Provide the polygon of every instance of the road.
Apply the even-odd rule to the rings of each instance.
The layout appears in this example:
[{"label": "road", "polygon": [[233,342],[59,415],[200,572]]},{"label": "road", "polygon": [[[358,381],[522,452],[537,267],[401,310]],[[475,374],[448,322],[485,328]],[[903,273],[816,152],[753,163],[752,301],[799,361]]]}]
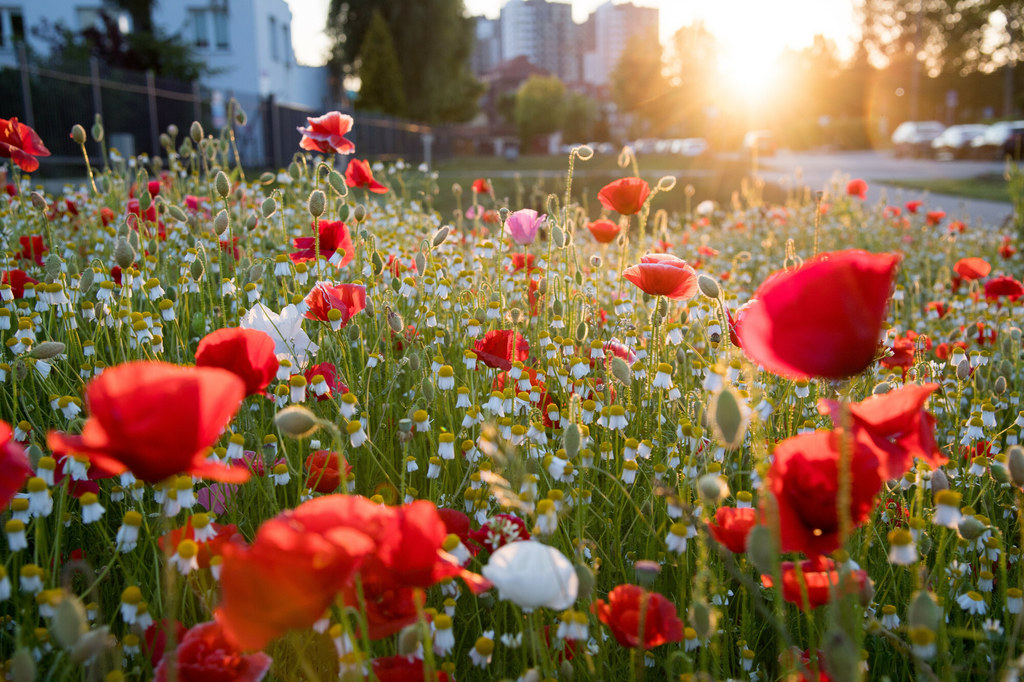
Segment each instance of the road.
[{"label": "road", "polygon": [[997,227],[1013,214],[1010,203],[973,199],[926,192],[881,184],[881,180],[965,179],[988,174],[1001,174],[1004,170],[1003,162],[985,161],[941,161],[922,159],[895,159],[888,153],[871,151],[830,153],[794,152],[783,150],[774,156],[763,159],[760,172],[765,180],[791,186],[800,178],[800,184],[814,189],[845,191],[846,182],[852,178],[861,178],[868,182],[868,203],[875,203],[885,198],[888,204],[899,205],[911,200],[924,200],[926,210],[944,210],[950,218]]}]

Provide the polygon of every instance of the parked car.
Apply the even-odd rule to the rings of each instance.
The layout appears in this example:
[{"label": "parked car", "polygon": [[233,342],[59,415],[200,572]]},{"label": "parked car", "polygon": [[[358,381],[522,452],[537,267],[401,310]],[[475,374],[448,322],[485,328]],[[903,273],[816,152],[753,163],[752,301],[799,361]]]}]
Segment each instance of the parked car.
[{"label": "parked car", "polygon": [[1001,158],[1010,158],[1016,160],[1021,160],[1024,156],[1024,125],[1011,128],[1002,148]]},{"label": "parked car", "polygon": [[755,153],[759,156],[773,156],[777,149],[777,145],[775,137],[771,131],[764,130],[748,131],[744,136],[742,144],[742,149],[746,154],[751,155]]},{"label": "parked car", "polygon": [[900,124],[893,133],[891,139],[893,146],[893,153],[896,158],[907,157],[919,157],[930,156],[932,152],[931,143],[943,133],[945,126],[937,121],[908,121]]},{"label": "parked car", "polygon": [[671,148],[672,153],[691,158],[698,157],[706,153],[709,147],[708,142],[703,138],[684,138],[673,140]]},{"label": "parked car", "polygon": [[995,123],[989,126],[985,132],[972,140],[970,154],[972,158],[981,159],[1002,159],[1007,148],[1007,144],[1014,129],[1024,127],[1024,121],[1004,121]]},{"label": "parked car", "polygon": [[932,152],[936,158],[953,159],[966,158],[970,153],[971,149],[970,145],[971,141],[988,130],[989,126],[982,124],[963,124],[950,126],[931,142]]}]

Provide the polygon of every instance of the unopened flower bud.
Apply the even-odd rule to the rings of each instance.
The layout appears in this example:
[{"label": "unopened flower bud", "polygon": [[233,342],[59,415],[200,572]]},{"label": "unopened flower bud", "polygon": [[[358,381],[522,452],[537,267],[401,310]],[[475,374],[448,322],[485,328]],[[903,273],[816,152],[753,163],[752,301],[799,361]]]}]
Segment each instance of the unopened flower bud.
[{"label": "unopened flower bud", "polygon": [[70,137],[77,145],[84,145],[87,139],[84,127],[76,123],[71,130]]},{"label": "unopened flower bud", "polygon": [[451,228],[447,225],[440,228],[434,235],[432,241],[432,248],[436,248],[440,246],[444,243],[448,236]]},{"label": "unopened flower bud", "polygon": [[959,524],[958,529],[961,536],[968,540],[974,540],[981,536],[986,530],[986,526],[974,516],[968,515],[963,517]]},{"label": "unopened flower bud", "polygon": [[770,529],[764,525],[756,525],[749,531],[747,539],[747,555],[756,570],[763,574],[772,574],[775,558],[778,554],[777,543]]},{"label": "unopened flower bud", "polygon": [[33,347],[29,354],[31,358],[46,360],[57,356],[61,354],[65,351],[65,344],[60,342],[48,341],[39,344]]},{"label": "unopened flower bud", "polygon": [[306,438],[318,429],[317,419],[314,414],[306,408],[298,405],[294,405],[285,408],[277,413],[274,418],[274,422],[280,431],[294,438]]},{"label": "unopened flower bud", "polygon": [[635,563],[634,568],[637,581],[641,586],[649,589],[654,583],[661,571],[661,567],[657,562],[649,560],[640,560]]},{"label": "unopened flower bud", "polygon": [[198,144],[205,136],[203,127],[199,121],[193,121],[190,127],[189,135],[193,142]]},{"label": "unopened flower bud", "polygon": [[1019,445],[1014,445],[1009,448],[1007,455],[1007,467],[1011,482],[1018,487],[1024,487],[1024,448]]},{"label": "unopened flower bud", "polygon": [[702,499],[711,504],[716,504],[727,497],[729,493],[729,487],[721,476],[717,474],[710,473],[702,476],[698,481],[698,490]]},{"label": "unopened flower bud", "polygon": [[326,197],[323,191],[318,189],[311,192],[308,199],[308,208],[309,212],[313,217],[318,218],[325,212],[326,204]]},{"label": "unopened flower bud", "polygon": [[348,192],[348,188],[341,174],[335,170],[331,170],[328,175],[328,184],[338,196],[343,197],[347,196]]},{"label": "unopened flower bud", "polygon": [[230,192],[230,182],[226,174],[222,171],[218,171],[215,177],[214,185],[216,193],[222,198],[226,198]]},{"label": "unopened flower bud", "polygon": [[592,158],[594,154],[593,148],[587,145],[581,145],[574,148],[573,153],[581,160],[586,161]]},{"label": "unopened flower bud", "polygon": [[698,276],[698,286],[702,293],[709,298],[718,299],[721,294],[720,288],[718,284],[714,279],[707,275],[702,274]]},{"label": "unopened flower bud", "polygon": [[360,204],[355,207],[353,213],[353,217],[356,222],[360,222],[364,220],[366,213],[366,209],[364,205]]},{"label": "unopened flower bud", "polygon": [[956,375],[958,380],[963,381],[967,380],[970,377],[971,369],[969,360],[965,358],[958,363],[956,370]]},{"label": "unopened flower bud", "polygon": [[221,209],[218,213],[214,220],[213,226],[216,234],[219,236],[223,235],[227,230],[229,226],[229,217],[227,209]]}]

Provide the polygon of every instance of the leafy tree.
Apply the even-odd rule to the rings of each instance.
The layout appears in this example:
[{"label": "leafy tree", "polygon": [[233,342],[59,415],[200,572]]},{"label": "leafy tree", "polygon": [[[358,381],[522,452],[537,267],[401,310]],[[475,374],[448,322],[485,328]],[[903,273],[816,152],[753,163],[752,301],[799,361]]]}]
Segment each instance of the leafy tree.
[{"label": "leafy tree", "polygon": [[620,111],[632,114],[641,122],[640,130],[631,131],[658,135],[671,126],[672,104],[669,82],[663,71],[662,47],[659,42],[646,39],[637,34],[630,39],[611,76],[610,81],[612,98]]},{"label": "leafy tree", "polygon": [[396,116],[406,116],[407,108],[400,67],[392,38],[387,25],[380,13],[375,11],[359,54],[361,83],[356,108],[361,110],[378,112]]},{"label": "leafy tree", "polygon": [[544,76],[534,75],[522,84],[516,94],[515,109],[515,120],[517,129],[524,147],[528,147],[534,136],[553,133],[559,130],[565,121],[566,107],[565,86],[557,76]]},{"label": "leafy tree", "polygon": [[168,35],[157,29],[153,32],[145,32],[137,29],[129,34],[122,33],[115,19],[106,12],[100,11],[101,27],[92,26],[79,32],[72,31],[62,24],[55,25],[44,22],[34,32],[50,44],[50,63],[57,68],[76,71],[93,56],[112,67],[136,71],[152,70],[157,75],[184,81],[195,81],[209,71],[204,62],[197,57],[192,46],[176,35]]},{"label": "leafy tree", "polygon": [[374,11],[379,11],[392,36],[402,75],[402,81],[409,117],[434,123],[466,121],[476,114],[477,102],[484,88],[473,76],[468,65],[473,45],[473,24],[466,14],[463,0],[391,0],[385,3],[378,0],[331,0],[328,13],[328,32],[334,42],[330,65],[336,78],[361,75],[359,51],[369,30]]},{"label": "leafy tree", "polygon": [[564,99],[564,122],[561,128],[566,143],[582,143],[594,139],[600,115],[598,103],[593,99],[581,93],[571,92]]}]

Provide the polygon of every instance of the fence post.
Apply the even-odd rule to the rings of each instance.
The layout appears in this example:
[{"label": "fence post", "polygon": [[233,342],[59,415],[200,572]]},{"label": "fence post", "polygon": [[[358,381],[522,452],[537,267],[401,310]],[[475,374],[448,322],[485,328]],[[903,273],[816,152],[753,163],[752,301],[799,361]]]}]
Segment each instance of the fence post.
[{"label": "fence post", "polygon": [[158,154],[159,147],[159,125],[157,115],[157,109],[155,79],[155,73],[151,70],[146,70],[147,91],[149,108],[150,128],[150,154]]},{"label": "fence post", "polygon": [[92,91],[94,113],[102,118],[102,103],[100,77],[99,66],[99,60],[95,57],[90,57],[90,72]]},{"label": "fence post", "polygon": [[35,127],[31,96],[27,54],[26,48],[24,43],[18,44],[18,56],[21,79],[21,85],[24,108],[24,122],[30,127]]}]

